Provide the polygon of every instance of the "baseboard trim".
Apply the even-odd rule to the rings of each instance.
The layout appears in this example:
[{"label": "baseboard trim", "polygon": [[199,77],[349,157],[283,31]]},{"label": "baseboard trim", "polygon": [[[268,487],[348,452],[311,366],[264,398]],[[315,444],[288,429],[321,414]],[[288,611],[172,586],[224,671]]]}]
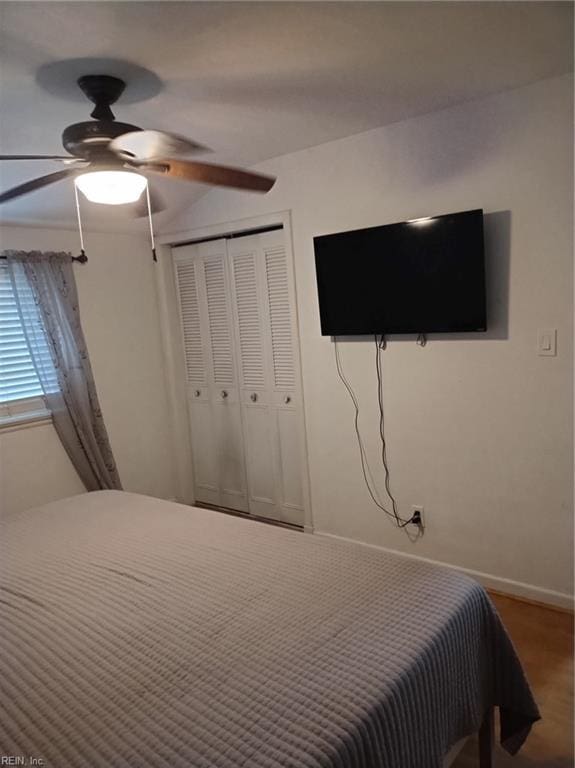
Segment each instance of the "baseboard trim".
[{"label": "baseboard trim", "polygon": [[574,597],[566,593],[550,590],[525,583],[466,568],[448,563],[427,558],[421,556],[392,549],[350,538],[315,530],[314,535],[330,538],[376,549],[409,559],[421,561],[429,564],[452,569],[463,573],[475,579],[485,587],[496,592],[546,606],[550,606],[573,612],[574,607]]},{"label": "baseboard trim", "polygon": [[468,740],[468,738],[463,738],[456,744],[452,747],[444,759],[443,768],[450,768],[453,764],[464,747]]},{"label": "baseboard trim", "polygon": [[314,527],[310,525],[304,525],[303,529],[306,534],[313,534],[314,532]]}]

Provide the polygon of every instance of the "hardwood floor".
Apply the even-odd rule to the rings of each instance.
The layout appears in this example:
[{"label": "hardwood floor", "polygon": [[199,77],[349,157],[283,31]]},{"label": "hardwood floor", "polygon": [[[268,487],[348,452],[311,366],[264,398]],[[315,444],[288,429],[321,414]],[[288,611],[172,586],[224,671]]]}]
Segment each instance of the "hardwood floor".
[{"label": "hardwood floor", "polygon": [[[513,641],[521,659],[541,712],[542,720],[535,725],[524,747],[516,757],[512,758],[497,745],[494,755],[494,768],[571,768],[575,767],[574,749],[573,654],[573,614],[524,602],[492,592],[492,597]],[[471,739],[454,764],[452,768],[478,768],[476,739]]]}]

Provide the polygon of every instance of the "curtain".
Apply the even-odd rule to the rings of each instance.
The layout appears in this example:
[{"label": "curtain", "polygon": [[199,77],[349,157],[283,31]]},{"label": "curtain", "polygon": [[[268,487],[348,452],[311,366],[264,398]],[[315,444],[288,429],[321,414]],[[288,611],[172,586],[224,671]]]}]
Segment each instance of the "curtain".
[{"label": "curtain", "polygon": [[[98,400],[94,379],[80,320],[77,292],[70,254],[33,252],[7,251],[5,255],[24,330],[34,365],[44,393],[47,407],[51,412],[54,425],[64,447],[87,490],[122,489]],[[27,289],[31,290],[37,310],[32,312],[24,294]],[[48,358],[45,353],[46,344],[50,354]]]}]

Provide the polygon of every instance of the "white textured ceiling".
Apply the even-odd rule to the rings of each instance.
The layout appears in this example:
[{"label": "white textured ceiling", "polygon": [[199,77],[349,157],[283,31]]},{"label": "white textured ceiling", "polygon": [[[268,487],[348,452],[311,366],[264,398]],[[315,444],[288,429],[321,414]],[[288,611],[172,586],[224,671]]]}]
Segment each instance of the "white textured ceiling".
[{"label": "white textured ceiling", "polygon": [[[69,84],[64,74],[57,96],[37,84],[38,69],[52,62],[82,57],[122,59],[153,71],[164,84],[160,92],[145,101],[128,103],[142,83],[128,83],[125,102],[114,107],[117,119],[144,127],[177,131],[215,150],[202,160],[248,166],[259,161],[492,93],[571,71],[573,56],[573,4],[568,2],[302,2],[122,2],[97,2],[5,2],[1,4],[0,77],[1,98],[0,153],[61,153],[60,134],[65,125],[89,119],[90,106],[74,85],[75,69],[70,67]],[[0,222],[44,222],[55,227],[74,222],[72,185],[68,180],[1,206]],[[159,227],[191,203],[206,190],[199,185],[161,179],[157,185],[169,202],[169,210],[158,218]],[[0,169],[0,190],[62,167],[50,162],[3,163]],[[108,206],[84,205],[88,227],[122,230],[136,226]]]}]

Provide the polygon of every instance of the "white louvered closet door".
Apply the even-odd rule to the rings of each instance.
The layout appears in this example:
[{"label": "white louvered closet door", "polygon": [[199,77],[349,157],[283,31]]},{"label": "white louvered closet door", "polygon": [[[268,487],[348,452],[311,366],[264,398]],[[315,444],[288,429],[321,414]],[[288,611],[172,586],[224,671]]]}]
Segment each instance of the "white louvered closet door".
[{"label": "white louvered closet door", "polygon": [[194,469],[195,494],[198,501],[244,511],[248,509],[243,439],[234,348],[233,314],[230,301],[226,240],[215,241],[182,247],[175,250],[175,266],[186,363],[187,387]]},{"label": "white louvered closet door", "polygon": [[299,386],[299,361],[297,353],[294,293],[282,229],[271,232],[228,240],[228,256],[230,267],[242,418],[243,423],[250,513],[302,525],[304,521],[302,470],[301,394]]}]

